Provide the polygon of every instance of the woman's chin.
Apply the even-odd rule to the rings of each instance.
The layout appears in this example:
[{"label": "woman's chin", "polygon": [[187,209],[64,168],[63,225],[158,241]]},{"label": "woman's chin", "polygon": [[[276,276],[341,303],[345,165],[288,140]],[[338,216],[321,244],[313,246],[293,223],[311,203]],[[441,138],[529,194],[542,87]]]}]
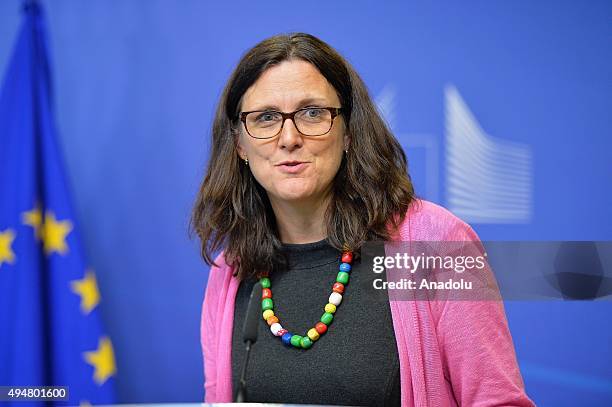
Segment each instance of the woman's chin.
[{"label": "woman's chin", "polygon": [[307,186],[308,185],[288,185],[283,188],[277,189],[275,194],[276,198],[282,201],[294,202],[311,199],[315,195],[315,191]]},{"label": "woman's chin", "polygon": [[313,194],[309,192],[305,191],[292,190],[290,191],[279,191],[279,194],[277,196],[279,200],[290,202],[295,202],[309,199]]}]

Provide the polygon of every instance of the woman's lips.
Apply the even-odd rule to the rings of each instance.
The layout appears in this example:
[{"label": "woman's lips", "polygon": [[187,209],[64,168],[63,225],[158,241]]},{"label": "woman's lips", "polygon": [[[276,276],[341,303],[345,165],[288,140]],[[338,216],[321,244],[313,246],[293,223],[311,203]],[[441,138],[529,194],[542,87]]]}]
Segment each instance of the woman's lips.
[{"label": "woman's lips", "polygon": [[305,169],[309,163],[307,162],[285,162],[281,163],[276,166],[281,172],[289,174],[295,174],[299,173]]}]

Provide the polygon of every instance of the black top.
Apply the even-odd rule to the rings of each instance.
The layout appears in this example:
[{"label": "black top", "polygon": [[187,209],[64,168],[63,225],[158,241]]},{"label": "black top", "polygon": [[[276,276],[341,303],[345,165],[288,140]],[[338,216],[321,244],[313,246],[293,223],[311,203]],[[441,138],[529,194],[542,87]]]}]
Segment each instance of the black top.
[{"label": "black top", "polygon": [[[358,261],[353,261],[353,268],[341,302],[327,331],[307,351],[284,345],[279,337],[274,336],[260,314],[258,338],[252,349],[247,372],[247,402],[326,404],[365,406],[400,406],[400,383],[399,360],[387,292],[376,295],[371,283],[375,275]],[[340,253],[324,240],[313,243],[283,245],[288,258],[288,270],[270,276],[275,315],[279,317],[281,325],[291,333],[303,336],[319,321],[335,280],[340,262]],[[236,296],[232,344],[232,360],[233,390],[235,395],[245,355],[245,346],[242,332],[248,299],[255,281],[246,280],[241,283]]]}]

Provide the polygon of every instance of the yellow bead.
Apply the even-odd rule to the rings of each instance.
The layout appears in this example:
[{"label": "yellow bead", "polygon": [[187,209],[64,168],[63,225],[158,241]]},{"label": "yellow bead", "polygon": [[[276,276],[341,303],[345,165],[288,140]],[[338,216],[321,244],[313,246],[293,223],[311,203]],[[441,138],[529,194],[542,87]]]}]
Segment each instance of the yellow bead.
[{"label": "yellow bead", "polygon": [[272,310],[265,310],[263,313],[263,319],[266,320],[272,316],[274,316],[274,311]]},{"label": "yellow bead", "polygon": [[328,303],[327,305],[326,303],[325,309],[324,307],[325,312],[331,313],[331,314],[335,313],[336,309],[336,306],[334,304]]},{"label": "yellow bead", "polygon": [[307,333],[307,335],[312,341],[316,341],[320,336],[318,332],[317,332],[315,328],[311,328]]}]

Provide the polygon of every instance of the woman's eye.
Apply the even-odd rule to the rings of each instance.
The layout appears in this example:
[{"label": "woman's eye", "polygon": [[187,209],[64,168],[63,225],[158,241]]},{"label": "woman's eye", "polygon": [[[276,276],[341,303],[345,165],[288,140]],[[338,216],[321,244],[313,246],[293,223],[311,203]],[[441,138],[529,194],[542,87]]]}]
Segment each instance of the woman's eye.
[{"label": "woman's eye", "polygon": [[272,121],[276,119],[277,115],[275,112],[265,112],[257,116],[256,120],[261,122],[265,122]]},{"label": "woman's eye", "polygon": [[316,108],[312,108],[307,110],[306,111],[306,116],[309,118],[316,118],[320,116],[321,114],[321,109]]}]

